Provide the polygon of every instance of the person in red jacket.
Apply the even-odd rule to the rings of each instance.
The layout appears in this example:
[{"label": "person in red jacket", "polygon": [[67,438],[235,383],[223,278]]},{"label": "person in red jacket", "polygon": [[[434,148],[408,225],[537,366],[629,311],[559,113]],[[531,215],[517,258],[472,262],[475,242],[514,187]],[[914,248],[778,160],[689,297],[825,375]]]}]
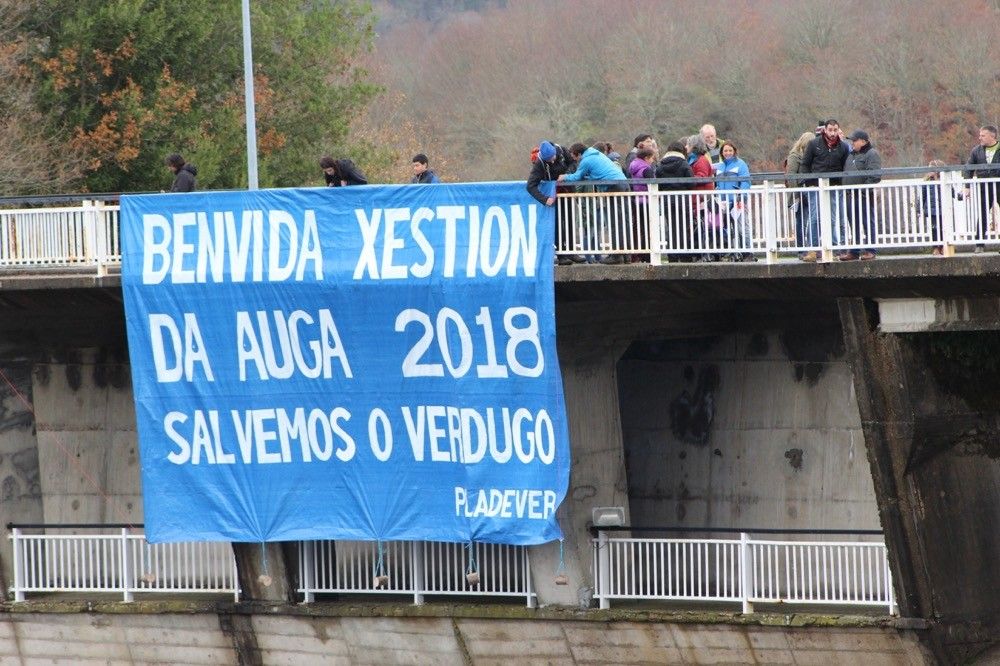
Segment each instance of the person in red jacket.
[{"label": "person in red jacket", "polygon": [[[697,243],[696,247],[706,248],[718,246],[717,234],[720,230],[721,220],[711,197],[703,197],[693,197],[694,229],[693,240]],[[708,148],[706,141],[700,134],[694,134],[687,139],[688,163],[691,167],[694,178],[713,178],[714,170],[710,161],[707,156]],[[713,181],[707,181],[693,185],[691,189],[700,190],[715,190],[715,185]],[[699,260],[704,261],[712,261],[716,258],[711,254],[705,254]]]}]

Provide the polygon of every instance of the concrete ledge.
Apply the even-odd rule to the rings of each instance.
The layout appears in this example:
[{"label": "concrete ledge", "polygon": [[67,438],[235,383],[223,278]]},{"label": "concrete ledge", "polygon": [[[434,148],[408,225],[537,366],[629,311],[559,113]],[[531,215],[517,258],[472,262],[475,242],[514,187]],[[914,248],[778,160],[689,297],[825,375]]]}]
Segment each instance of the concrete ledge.
[{"label": "concrete ledge", "polygon": [[432,603],[417,606],[410,604],[344,602],[300,604],[279,604],[263,602],[242,602],[199,600],[145,600],[128,603],[117,601],[41,600],[18,603],[0,602],[0,613],[23,614],[59,614],[92,613],[115,615],[198,614],[269,615],[303,617],[414,618],[439,618],[578,621],[585,622],[632,622],[780,627],[886,628],[906,630],[927,630],[932,624],[924,619],[871,615],[842,615],[819,613],[757,613],[745,615],[735,612],[712,610],[674,610],[617,608],[604,610],[552,606],[534,609],[516,605],[495,605]]}]

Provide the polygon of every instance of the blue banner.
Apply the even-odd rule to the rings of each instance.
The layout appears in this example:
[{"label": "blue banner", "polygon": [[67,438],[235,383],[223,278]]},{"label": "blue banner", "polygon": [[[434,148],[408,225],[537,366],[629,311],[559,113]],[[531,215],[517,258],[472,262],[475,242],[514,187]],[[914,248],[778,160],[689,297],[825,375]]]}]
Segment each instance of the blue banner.
[{"label": "blue banner", "polygon": [[123,286],[141,458],[146,534],[151,541],[225,540],[250,542],[323,539],[472,541],[530,545],[561,538],[555,515],[568,486],[570,457],[563,394],[555,344],[553,277],[554,212],[528,196],[521,183],[421,186],[378,186],[130,196],[122,197]]}]

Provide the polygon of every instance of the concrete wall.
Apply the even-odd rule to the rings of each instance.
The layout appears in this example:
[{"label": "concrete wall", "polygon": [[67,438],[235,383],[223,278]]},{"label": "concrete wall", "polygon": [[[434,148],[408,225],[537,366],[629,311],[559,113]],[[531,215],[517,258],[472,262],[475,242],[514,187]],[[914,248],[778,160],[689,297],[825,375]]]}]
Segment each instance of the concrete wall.
[{"label": "concrete wall", "polygon": [[[32,400],[31,365],[26,361],[14,362],[8,361],[0,364],[0,369],[7,381],[0,380],[0,524],[5,525],[10,522],[40,522],[42,518],[42,489],[40,481],[38,453],[35,436],[34,419],[30,407]],[[0,584],[6,585],[12,574],[9,563],[9,545],[5,542],[0,552],[0,561],[4,565],[0,570]]]},{"label": "concrete wall", "polygon": [[831,333],[765,332],[635,344],[619,364],[620,399],[633,524],[651,526],[878,529],[880,525],[851,374],[835,329]]},{"label": "concrete wall", "polygon": [[0,614],[0,664],[100,665],[115,664],[388,664],[606,664],[723,663],[816,664],[844,661],[876,665],[931,664],[913,632],[888,628],[796,628],[616,621],[511,620],[467,618],[308,617],[274,614],[243,616],[214,615],[30,614]]},{"label": "concrete wall", "polygon": [[570,580],[567,586],[557,586],[553,583],[558,564],[558,544],[551,544],[531,549],[534,588],[538,591],[540,603],[588,605],[593,593],[592,549],[588,528],[594,507],[619,506],[627,507],[627,482],[624,462],[616,374],[616,363],[622,348],[609,348],[600,354],[584,357],[573,355],[567,350],[561,350],[560,359],[570,434],[572,462],[569,491],[557,514],[565,539],[565,568]]},{"label": "concrete wall", "polygon": [[[0,521],[22,523],[141,523],[143,518],[134,407],[127,365],[97,349],[61,353],[59,358],[35,358],[3,362],[2,370],[13,386],[0,381]],[[12,580],[9,544],[0,549],[0,581]]]},{"label": "concrete wall", "polygon": [[102,356],[98,350],[77,351],[71,362],[62,361],[34,364],[33,385],[40,479],[43,496],[43,518],[46,523],[141,523],[143,518],[134,404],[128,365]]}]

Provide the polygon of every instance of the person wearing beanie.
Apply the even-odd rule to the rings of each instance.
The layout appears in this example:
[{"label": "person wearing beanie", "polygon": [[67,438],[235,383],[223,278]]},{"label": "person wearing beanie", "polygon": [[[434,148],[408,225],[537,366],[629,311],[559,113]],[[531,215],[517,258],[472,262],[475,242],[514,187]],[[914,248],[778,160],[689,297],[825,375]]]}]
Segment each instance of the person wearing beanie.
[{"label": "person wearing beanie", "polygon": [[425,154],[421,153],[416,155],[412,158],[412,167],[414,175],[411,180],[411,184],[435,184],[441,182],[434,172],[428,168],[428,159]]},{"label": "person wearing beanie", "polygon": [[174,153],[165,158],[164,163],[175,177],[169,192],[176,193],[192,192],[196,190],[196,181],[197,169],[193,165],[186,163],[181,155]]},{"label": "person wearing beanie", "polygon": [[538,150],[538,160],[532,163],[532,168],[526,183],[526,188],[529,194],[543,205],[550,206],[555,204],[555,195],[550,196],[540,192],[539,185],[544,181],[554,181],[561,175],[567,172],[572,164],[572,160],[565,149],[551,141],[541,141]]},{"label": "person wearing beanie", "polygon": [[556,156],[556,150],[554,145],[548,141],[542,141],[539,147],[539,158],[544,161],[549,162]]},{"label": "person wearing beanie", "polygon": [[[554,206],[556,201],[555,191],[550,195],[542,192],[539,187],[542,182],[554,181],[573,167],[573,161],[566,150],[559,145],[549,141],[542,141],[538,148],[538,159],[532,162],[531,171],[526,183],[526,188],[529,194],[541,204],[549,207]],[[565,225],[557,225],[556,232],[556,250],[574,247],[571,230],[561,228]],[[557,263],[564,265],[582,260],[580,256],[568,257],[564,256],[557,256]]]}]

